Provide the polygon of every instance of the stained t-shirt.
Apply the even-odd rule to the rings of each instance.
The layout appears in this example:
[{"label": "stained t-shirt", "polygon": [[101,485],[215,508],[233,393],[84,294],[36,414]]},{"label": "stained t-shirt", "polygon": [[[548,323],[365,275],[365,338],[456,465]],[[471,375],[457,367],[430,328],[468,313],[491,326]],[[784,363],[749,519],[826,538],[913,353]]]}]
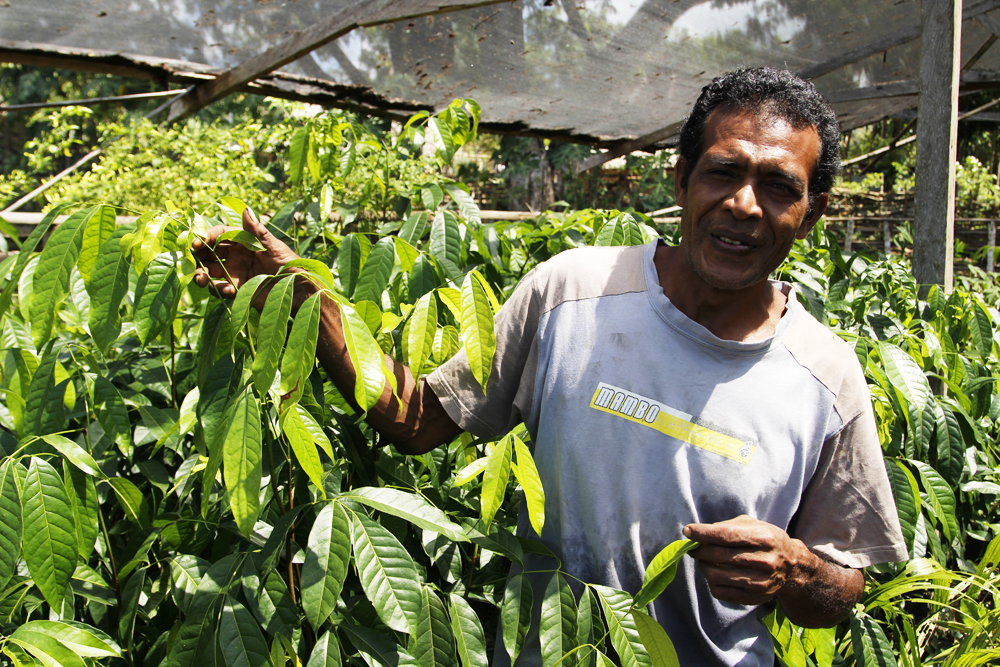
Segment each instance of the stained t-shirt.
[{"label": "stained t-shirt", "polygon": [[[562,560],[564,570],[585,581],[637,592],[649,561],[666,545],[680,538],[685,524],[724,521],[744,514],[776,525],[835,562],[854,568],[907,557],[884,464],[867,386],[857,358],[850,347],[807,313],[789,285],[774,283],[788,295],[787,308],[772,337],[751,343],[719,339],[675,308],[661,290],[653,261],[656,242],[644,246],[576,249],[558,255],[529,273],[502,308],[496,322],[497,348],[485,395],[473,377],[461,352],[426,379],[456,424],[480,437],[497,438],[523,421],[531,436],[533,452],[546,495],[543,535],[535,537],[522,504],[517,533],[538,538]],[[715,600],[692,558],[684,557],[674,581],[654,603],[651,613],[672,638],[682,665],[772,665],[774,655],[769,635],[758,619],[771,610]],[[541,665],[537,634],[531,635],[516,664]],[[540,602],[549,573],[534,576],[535,626]],[[528,555],[524,570],[551,570],[552,564]],[[502,646],[498,646],[497,664],[507,660]]]}]

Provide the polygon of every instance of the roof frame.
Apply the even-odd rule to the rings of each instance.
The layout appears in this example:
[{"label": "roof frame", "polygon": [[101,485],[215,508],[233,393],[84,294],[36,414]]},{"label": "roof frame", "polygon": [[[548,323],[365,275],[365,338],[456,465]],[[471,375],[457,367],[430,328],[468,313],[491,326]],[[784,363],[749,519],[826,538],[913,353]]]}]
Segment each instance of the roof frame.
[{"label": "roof frame", "polygon": [[293,33],[292,37],[241,63],[211,80],[195,87],[171,104],[168,122],[181,120],[261,77],[300,58],[359,27],[369,27],[392,22],[505,2],[509,0],[371,0],[361,5],[354,5],[341,10],[326,20],[309,28]]}]

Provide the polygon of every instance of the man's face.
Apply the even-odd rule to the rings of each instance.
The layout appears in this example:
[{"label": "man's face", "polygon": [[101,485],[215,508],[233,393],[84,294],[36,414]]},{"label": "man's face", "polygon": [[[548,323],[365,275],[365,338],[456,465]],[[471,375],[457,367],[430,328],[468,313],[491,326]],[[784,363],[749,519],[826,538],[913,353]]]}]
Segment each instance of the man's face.
[{"label": "man's face", "polygon": [[796,129],[788,121],[717,108],[709,117],[704,130],[704,149],[689,178],[686,187],[680,186],[680,176],[685,166],[682,159],[678,164],[676,182],[677,204],[683,206],[681,244],[691,269],[702,280],[715,289],[734,290],[745,289],[766,279],[783,261],[796,238],[805,238],[826,207],[827,195],[819,196],[816,208],[807,221],[809,177],[820,153],[821,143],[815,127]]}]

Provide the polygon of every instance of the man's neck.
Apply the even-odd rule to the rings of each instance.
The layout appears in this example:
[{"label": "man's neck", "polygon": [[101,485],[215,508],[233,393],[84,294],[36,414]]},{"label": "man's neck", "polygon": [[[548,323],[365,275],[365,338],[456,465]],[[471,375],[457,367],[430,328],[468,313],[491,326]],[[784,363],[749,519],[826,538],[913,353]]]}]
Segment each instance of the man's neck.
[{"label": "man's neck", "polygon": [[787,297],[767,280],[742,290],[723,290],[712,287],[692,271],[680,247],[661,246],[656,249],[654,263],[661,287],[674,306],[692,320],[703,326],[719,339],[747,342],[758,341],[773,335],[786,306]]}]

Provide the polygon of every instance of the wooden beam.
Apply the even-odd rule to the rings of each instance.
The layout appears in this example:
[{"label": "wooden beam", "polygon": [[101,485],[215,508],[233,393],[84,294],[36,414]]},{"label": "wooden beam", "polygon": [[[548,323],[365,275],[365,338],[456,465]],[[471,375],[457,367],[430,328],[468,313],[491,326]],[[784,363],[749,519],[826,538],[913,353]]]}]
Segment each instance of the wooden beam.
[{"label": "wooden beam", "polygon": [[987,14],[983,14],[976,17],[976,21],[989,30],[996,36],[1000,36],[1000,22]]},{"label": "wooden beam", "polygon": [[916,217],[914,229],[913,273],[924,295],[931,284],[938,284],[950,293],[953,285],[955,192],[958,113],[958,97],[960,78],[962,0],[921,0],[921,25],[923,29],[920,56],[920,96],[918,114],[915,201]]},{"label": "wooden beam", "polygon": [[599,153],[586,158],[577,169],[577,173],[581,173],[594,167],[637,150],[641,150],[660,142],[678,135],[685,121],[677,121],[665,127],[633,140],[623,142],[603,153]]},{"label": "wooden beam", "polygon": [[360,27],[368,27],[396,21],[504,2],[508,0],[369,0],[337,11],[327,20],[295,33],[289,39],[247,60],[210,81],[197,87],[171,105],[168,122],[173,122],[185,118],[252,81],[302,57],[314,50]]},{"label": "wooden beam", "polygon": [[[923,27],[917,26],[844,52],[826,61],[799,70],[798,75],[806,79],[814,79],[873,55],[907,43],[920,37]],[[981,0],[977,2],[969,3],[962,13],[962,20],[973,18],[981,21],[985,13],[1000,8],[1000,0]]]},{"label": "wooden beam", "polygon": [[854,101],[890,97],[917,95],[919,91],[919,82],[915,80],[905,80],[907,81],[890,82],[867,87],[842,89],[824,96],[831,104]]}]

